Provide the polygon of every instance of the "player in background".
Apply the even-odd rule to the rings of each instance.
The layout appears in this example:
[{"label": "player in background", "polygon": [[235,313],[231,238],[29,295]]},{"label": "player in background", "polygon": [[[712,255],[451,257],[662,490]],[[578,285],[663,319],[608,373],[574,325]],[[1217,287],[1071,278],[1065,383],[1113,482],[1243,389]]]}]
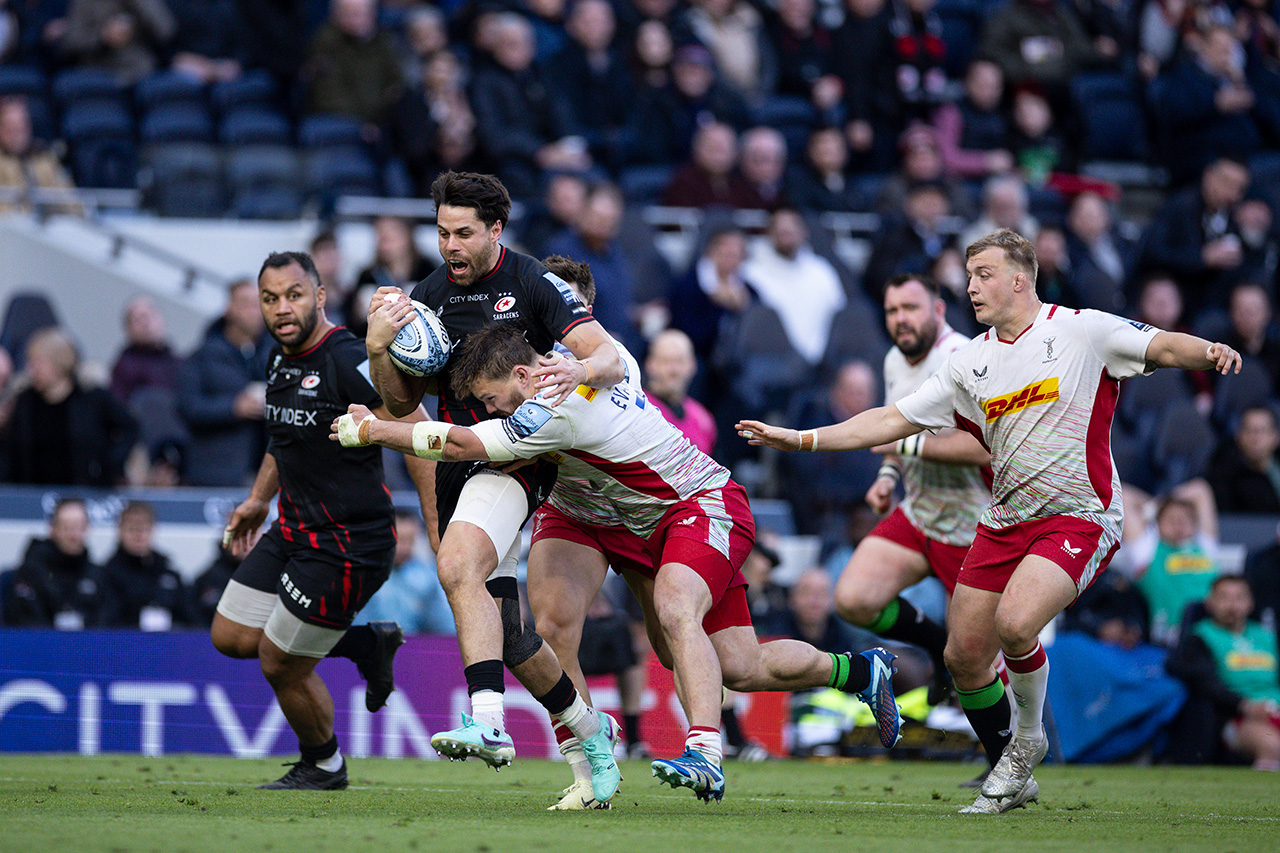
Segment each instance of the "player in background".
[{"label": "player in background", "polygon": [[374,443],[426,458],[506,462],[549,454],[569,474],[589,478],[597,503],[611,505],[631,532],[645,541],[648,564],[631,567],[642,576],[636,584],[656,654],[674,672],[677,691],[690,724],[684,753],[678,758],[653,761],[652,773],[674,787],[691,787],[702,800],[721,799],[724,791],[719,723],[722,685],[744,692],[830,686],[858,695],[876,714],[881,741],[887,748],[897,742],[901,721],[891,685],[893,655],[879,648],[856,654],[828,654],[798,640],[781,640],[759,645],[752,629],[741,568],[754,539],[754,522],[743,488],[730,479],[728,471],[698,450],[635,388],[622,383],[603,391],[583,386],[557,407],[552,395],[538,391],[538,355],[516,327],[496,323],[472,334],[455,354],[455,381],[501,418],[466,427],[433,422],[412,425],[381,421],[360,405],[333,422],[334,438],[351,447]]},{"label": "player in background", "polygon": [[[945,695],[948,679],[944,657],[946,629],[921,613],[899,593],[933,573],[942,583],[949,598],[983,511],[992,498],[982,467],[990,464],[990,454],[971,434],[955,429],[945,429],[927,438],[922,434],[898,442],[866,494],[867,505],[884,517],[857,547],[836,584],[835,599],[838,614],[846,620],[886,638],[919,645],[929,653],[935,669],[929,704],[937,704]],[[894,345],[884,359],[885,402],[892,405],[917,389],[968,340],[948,326],[938,283],[926,275],[902,274],[889,279],[884,290],[885,323]],[[976,692],[960,691],[960,703],[993,766],[1009,739],[1011,708],[999,682]],[[898,480],[902,480],[906,499],[889,513]]]},{"label": "player in background", "polygon": [[[435,377],[413,377],[395,367],[386,350],[400,328],[408,322],[412,306],[395,287],[380,287],[371,302],[366,342],[373,382],[393,415],[414,410],[429,389],[439,396],[439,418],[448,423],[475,424],[489,417],[483,404],[454,386],[453,371],[458,345],[477,329],[495,321],[523,331],[538,352],[549,354],[537,364],[537,384],[557,405],[580,386],[608,387],[623,379],[623,364],[613,341],[568,286],[535,259],[509,250],[500,243],[510,212],[510,198],[500,180],[487,174],[444,172],[433,183],[439,250],[446,262],[412,290],[412,298],[438,314],[454,344],[454,355]],[[471,462],[449,462],[436,466],[433,537],[439,537],[437,568],[454,616],[472,709],[459,728],[436,734],[431,743],[441,754],[454,759],[475,755],[496,768],[512,762],[515,748],[504,727],[504,663],[545,708],[579,736],[593,769],[593,798],[604,803],[615,793],[620,774],[613,758],[614,725],[585,704],[549,646],[520,620],[516,575],[521,527],[551,491],[557,467],[545,459],[509,473]],[[556,341],[561,341],[573,357],[550,352]]]},{"label": "player in background", "polygon": [[788,450],[856,450],[902,440],[922,432],[959,426],[979,438],[992,455],[993,494],[959,574],[949,610],[946,662],[960,692],[997,688],[992,660],[1002,650],[1016,701],[1015,731],[968,812],[1001,813],[1036,799],[1040,790],[1031,773],[1049,748],[1042,721],[1049,663],[1038,638],[1040,631],[1105,569],[1119,542],[1123,516],[1119,477],[1108,445],[1119,381],[1163,367],[1227,372],[1240,370],[1240,356],[1229,347],[1186,334],[1169,332],[1093,310],[1080,311],[1042,303],[1034,291],[1038,266],[1031,242],[1003,228],[971,244],[966,250],[967,290],[979,321],[991,329],[959,349],[917,390],[896,403],[865,411],[844,422],[801,432],[744,419],[735,426],[750,443]]},{"label": "player in background", "polygon": [[[333,728],[334,702],[315,668],[321,657],[345,657],[354,661],[367,682],[366,705],[371,712],[382,707],[393,688],[393,657],[404,636],[394,621],[351,626],[354,617],[390,574],[395,545],[393,506],[383,479],[382,459],[378,452],[336,453],[327,438],[329,421],[354,401],[390,416],[368,378],[365,347],[351,332],[332,323],[325,314],[326,294],[309,254],[288,252],[268,255],[258,275],[258,297],[265,325],[278,345],[269,356],[265,414],[269,444],[248,498],[233,511],[223,539],[242,560],[221,595],[210,631],[213,645],[232,658],[256,658],[300,744],[301,758],[282,778],[261,788],[324,790],[347,788],[349,775]],[[430,465],[411,459],[408,469],[422,497],[430,494]],[[265,534],[257,538],[272,498],[278,498],[278,517]],[[418,407],[405,413],[409,420],[423,420],[426,414]]]}]

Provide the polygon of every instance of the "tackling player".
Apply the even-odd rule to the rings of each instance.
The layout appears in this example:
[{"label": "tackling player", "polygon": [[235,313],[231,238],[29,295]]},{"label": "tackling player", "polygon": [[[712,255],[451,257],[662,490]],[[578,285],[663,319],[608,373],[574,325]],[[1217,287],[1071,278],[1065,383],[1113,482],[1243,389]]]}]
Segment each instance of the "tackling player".
[{"label": "tackling player", "polygon": [[865,411],[841,423],[801,432],[744,419],[735,426],[750,443],[788,450],[853,450],[897,441],[922,432],[958,426],[978,437],[990,451],[994,473],[992,496],[959,574],[950,606],[946,662],[959,691],[973,691],[993,683],[995,652],[1003,652],[1016,705],[1016,729],[968,812],[1001,813],[1039,796],[1032,772],[1049,748],[1042,721],[1049,663],[1038,638],[1040,631],[1104,570],[1119,544],[1123,516],[1119,478],[1108,444],[1120,381],[1164,367],[1238,373],[1242,359],[1232,348],[1187,334],[1169,332],[1093,310],[1073,310],[1041,302],[1034,291],[1038,267],[1033,244],[1014,232],[1003,228],[967,246],[968,293],[979,321],[992,328],[956,351],[918,390],[894,404]]},{"label": "tackling player", "polygon": [[[367,681],[366,705],[371,712],[382,707],[393,688],[393,657],[404,636],[393,621],[351,626],[353,618],[389,575],[395,547],[393,506],[384,482],[381,456],[378,452],[336,453],[327,439],[329,422],[354,400],[390,416],[367,377],[365,346],[345,328],[335,326],[325,315],[326,294],[311,257],[303,253],[287,252],[269,255],[258,274],[258,296],[266,327],[279,346],[270,356],[265,414],[269,444],[248,498],[233,511],[223,538],[243,558],[221,596],[211,628],[212,643],[223,654],[236,658],[257,658],[289,724],[300,740],[301,758],[280,780],[260,787],[271,789],[342,789],[348,786],[348,772],[333,729],[334,702],[314,668],[325,656],[350,658]],[[410,459],[409,471],[421,494],[428,494],[430,465]],[[273,497],[278,497],[278,519],[254,544]],[[409,410],[409,420],[423,420],[423,411]]]},{"label": "tackling player", "polygon": [[382,421],[358,404],[333,424],[334,437],[348,447],[376,443],[425,458],[506,462],[550,454],[568,474],[588,479],[597,503],[611,506],[632,533],[644,540],[647,560],[630,566],[656,654],[675,673],[677,690],[690,725],[684,753],[678,758],[653,761],[652,772],[673,787],[688,786],[703,800],[720,800],[724,792],[719,725],[722,684],[737,691],[796,690],[829,685],[857,695],[875,712],[882,743],[887,747],[897,742],[901,722],[891,683],[893,655],[881,649],[834,655],[795,639],[759,644],[752,629],[740,567],[754,541],[754,522],[743,488],[729,478],[728,471],[697,449],[636,388],[621,383],[603,391],[581,385],[560,407],[537,389],[537,354],[517,328],[497,323],[472,334],[454,355],[456,387],[468,389],[492,413],[504,416],[468,427],[432,422],[413,425]]}]

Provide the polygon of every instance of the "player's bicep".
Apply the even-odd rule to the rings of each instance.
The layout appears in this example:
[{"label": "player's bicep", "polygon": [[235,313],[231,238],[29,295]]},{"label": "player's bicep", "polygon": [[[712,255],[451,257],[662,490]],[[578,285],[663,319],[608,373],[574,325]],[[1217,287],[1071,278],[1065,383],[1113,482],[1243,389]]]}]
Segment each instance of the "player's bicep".
[{"label": "player's bicep", "polygon": [[572,440],[569,425],[560,410],[528,400],[510,417],[499,420],[484,421],[472,428],[484,447],[488,458],[492,461],[503,461],[532,458],[546,452],[562,449],[571,446]]}]

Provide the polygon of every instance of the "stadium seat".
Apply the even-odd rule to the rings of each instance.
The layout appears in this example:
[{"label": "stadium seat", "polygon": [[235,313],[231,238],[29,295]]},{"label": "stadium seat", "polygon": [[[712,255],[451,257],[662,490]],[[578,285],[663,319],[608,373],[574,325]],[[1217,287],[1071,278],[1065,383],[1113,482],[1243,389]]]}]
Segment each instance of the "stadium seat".
[{"label": "stadium seat", "polygon": [[43,98],[47,97],[48,87],[48,81],[45,75],[39,68],[21,65],[0,65],[0,96],[15,95],[21,95],[29,97],[37,96]]},{"label": "stadium seat", "polygon": [[222,143],[229,146],[256,145],[256,144],[289,145],[292,140],[292,128],[287,116],[264,105],[257,104],[237,108],[225,114],[219,126],[219,137]]},{"label": "stadium seat", "polygon": [[360,146],[364,144],[360,122],[356,119],[346,116],[326,114],[318,114],[306,117],[300,122],[298,135],[300,145],[306,149],[313,150],[337,147]]},{"label": "stadium seat", "polygon": [[794,349],[776,312],[762,303],[754,303],[739,315],[733,328],[722,334],[712,358],[715,367],[730,377],[731,390],[747,411],[762,413],[786,412],[794,391],[806,387],[811,375],[810,366]]},{"label": "stadium seat", "polygon": [[225,192],[221,157],[216,147],[203,143],[172,143],[155,146],[147,152],[148,180],[146,190],[149,205],[160,215],[213,218],[222,216],[226,209]]},{"label": "stadium seat", "polygon": [[1172,370],[1159,370],[1148,376],[1121,384],[1115,420],[1125,431],[1146,447],[1150,447],[1157,429],[1164,417],[1166,408],[1191,401],[1192,395],[1184,373]]},{"label": "stadium seat", "polygon": [[824,376],[833,376],[841,366],[854,359],[867,361],[877,372],[891,345],[881,319],[882,312],[873,306],[865,298],[853,299],[832,318],[828,342],[821,364]]},{"label": "stadium seat", "polygon": [[134,90],[135,99],[141,112],[146,113],[163,104],[174,102],[189,102],[201,105],[205,103],[206,88],[202,83],[183,73],[174,71],[161,71],[143,79],[136,84]]},{"label": "stadium seat", "polygon": [[178,412],[177,396],[173,390],[157,385],[136,390],[128,401],[128,410],[138,423],[139,429],[138,439],[150,454],[166,441],[184,445],[189,436],[185,421]]},{"label": "stadium seat", "polygon": [[267,70],[255,69],[244,73],[236,78],[215,84],[211,91],[211,99],[216,109],[224,114],[243,106],[257,105],[273,109],[278,103],[279,90],[274,78]]},{"label": "stadium seat", "polygon": [[945,44],[946,50],[943,63],[948,76],[954,80],[963,80],[977,46],[980,28],[980,18],[977,8],[966,0],[956,0],[955,2],[939,3],[936,9],[941,28],[941,36]]},{"label": "stadium seat", "polygon": [[12,295],[5,310],[4,320],[0,327],[0,346],[10,353],[16,369],[21,370],[25,363],[25,350],[27,342],[36,331],[48,327],[60,325],[58,317],[50,301],[43,293],[32,291],[18,291]]},{"label": "stadium seat", "polygon": [[1152,491],[1157,494],[1164,493],[1181,483],[1204,474],[1216,446],[1216,436],[1209,424],[1199,413],[1193,401],[1187,400],[1165,406],[1160,423],[1155,433],[1152,455],[1155,469],[1159,475]]},{"label": "stadium seat", "polygon": [[1239,373],[1229,373],[1224,376],[1217,376],[1214,392],[1213,420],[1222,430],[1233,431],[1243,411],[1251,406],[1271,404],[1275,395],[1270,376],[1264,364],[1256,358],[1246,354],[1242,358],[1242,367]]},{"label": "stadium seat", "polygon": [[232,150],[226,158],[227,179],[232,193],[231,212],[238,217],[252,219],[280,219],[295,218],[301,213],[303,197],[301,167],[297,153],[293,149],[283,146],[256,145]]},{"label": "stadium seat", "polygon": [[62,133],[70,148],[69,161],[77,184],[83,187],[132,188],[136,186],[137,170],[137,155],[132,135],[133,129],[132,119],[122,100],[114,99],[78,100],[69,106],[63,116]]},{"label": "stadium seat", "polygon": [[192,143],[210,143],[214,141],[212,120],[207,109],[202,104],[191,102],[162,103],[144,116],[141,125],[140,137],[144,144],[156,144],[185,142]]},{"label": "stadium seat", "polygon": [[659,202],[663,191],[671,179],[676,167],[666,164],[624,166],[619,173],[619,187],[628,203],[635,204],[655,204]]},{"label": "stadium seat", "polygon": [[92,68],[73,68],[62,72],[53,81],[52,88],[54,96],[61,109],[65,110],[73,104],[86,100],[118,100],[123,104],[125,100],[125,89],[116,76],[108,72]]},{"label": "stadium seat", "polygon": [[1133,83],[1124,74],[1110,73],[1091,73],[1076,75],[1070,82],[1071,96],[1081,124],[1081,159],[1088,160],[1148,161],[1150,154],[1145,110]]},{"label": "stadium seat", "polygon": [[302,215],[304,206],[302,194],[295,189],[284,187],[266,187],[259,189],[252,189],[241,192],[234,198],[231,211],[234,216],[241,219],[276,220],[286,220],[297,219]]},{"label": "stadium seat", "polygon": [[362,148],[345,147],[318,151],[309,157],[306,164],[306,182],[309,192],[325,201],[331,201],[342,195],[381,195],[378,167]]}]

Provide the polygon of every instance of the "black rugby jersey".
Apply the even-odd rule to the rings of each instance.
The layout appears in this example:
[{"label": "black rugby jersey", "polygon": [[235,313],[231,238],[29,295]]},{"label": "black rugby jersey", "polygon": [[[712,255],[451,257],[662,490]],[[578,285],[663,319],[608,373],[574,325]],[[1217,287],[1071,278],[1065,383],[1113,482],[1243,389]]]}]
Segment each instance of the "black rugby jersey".
[{"label": "black rugby jersey", "polygon": [[[512,323],[525,331],[527,339],[537,352],[546,353],[574,327],[594,318],[565,282],[549,271],[535,258],[499,246],[500,258],[493,271],[470,286],[457,285],[449,275],[447,264],[441,266],[414,288],[410,297],[430,307],[441,319],[456,349],[466,335],[494,321]],[[454,394],[450,382],[452,359],[439,374],[440,420],[461,425],[470,425],[489,418],[484,405],[473,397],[459,400]]]},{"label": "black rugby jersey", "polygon": [[383,478],[381,447],[346,448],[329,439],[331,420],[344,413],[351,402],[375,408],[382,402],[368,377],[366,345],[343,326],[335,328],[316,346],[296,356],[285,355],[277,345],[269,355],[265,418],[269,439],[268,451],[276,458],[280,484],[277,524],[285,541],[341,552],[362,552],[394,542],[393,505]]}]

